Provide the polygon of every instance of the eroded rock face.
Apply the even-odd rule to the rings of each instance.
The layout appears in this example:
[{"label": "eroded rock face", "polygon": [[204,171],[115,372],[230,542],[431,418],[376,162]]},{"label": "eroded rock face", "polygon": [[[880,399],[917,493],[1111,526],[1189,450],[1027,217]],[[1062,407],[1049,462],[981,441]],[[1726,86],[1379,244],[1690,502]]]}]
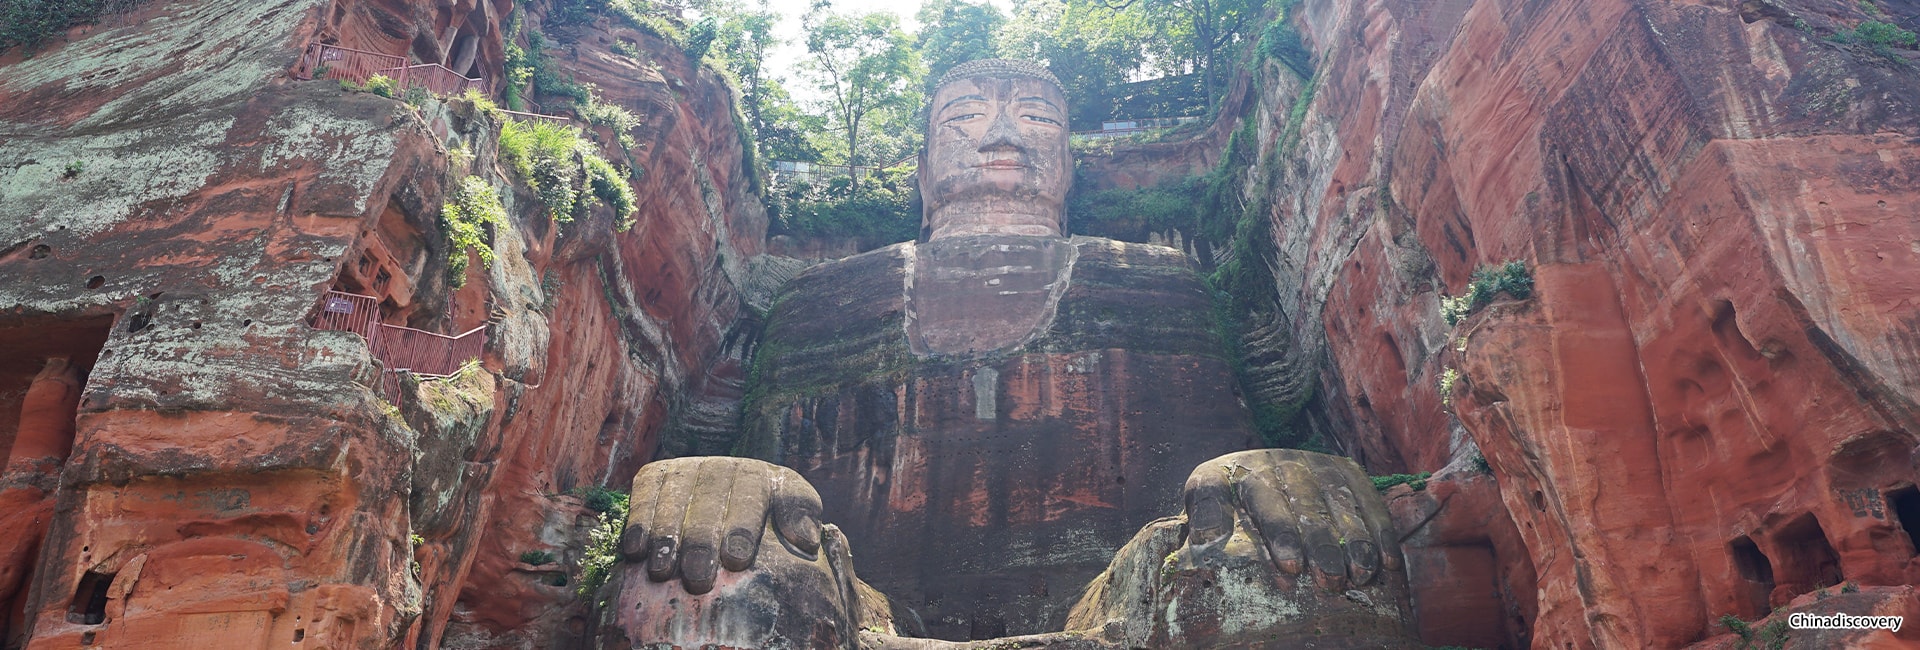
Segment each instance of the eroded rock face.
[{"label": "eroded rock face", "polygon": [[[1186,470],[1209,458],[1253,444],[1245,410],[1233,397],[1231,373],[1211,326],[1210,302],[1187,260],[1175,249],[1094,239],[1052,240],[978,237],[890,247],[810,269],[792,281],[773,312],[758,356],[742,448],[795,468],[819,489],[829,521],[837,522],[857,547],[863,577],[919,615],[938,638],[988,638],[1058,629],[1073,596],[1142,525],[1177,510]],[[982,286],[1005,274],[1001,285],[1060,295],[1031,338],[991,354],[921,354],[913,352],[915,304],[947,297],[915,282],[924,258],[963,267]],[[1050,247],[1061,260],[1051,289],[1019,279],[1021,265],[1007,265],[1005,247]],[[938,245],[977,253],[970,257],[921,250]]]},{"label": "eroded rock face", "polygon": [[[1908,3],[1863,4],[1817,0],[1717,3],[1647,2],[1305,1],[1294,19],[1317,56],[1317,89],[1277,181],[1281,197],[1267,216],[1281,255],[1274,265],[1285,318],[1303,355],[1324,354],[1313,417],[1374,472],[1435,470],[1484,452],[1517,537],[1489,536],[1495,557],[1530,556],[1540,591],[1502,594],[1539,647],[1672,647],[1704,638],[1722,613],[1753,619],[1822,584],[1894,585],[1912,581],[1913,525],[1901,519],[1916,438],[1914,338],[1915,224],[1917,101],[1913,70],[1867,48],[1826,39],[1870,19],[1900,23],[1914,16]],[[1477,266],[1523,259],[1537,282],[1533,299],[1497,303],[1452,328],[1437,313],[1439,292],[1460,295]],[[1264,142],[1280,143],[1305,82],[1268,63],[1255,118]]]},{"label": "eroded rock face", "polygon": [[[88,29],[30,59],[0,58],[0,156],[25,162],[0,174],[0,456],[31,455],[0,476],[0,525],[17,532],[0,545],[0,639],[29,647],[134,646],[152,639],[211,647],[300,643],[312,647],[438,647],[453,618],[464,643],[552,647],[588,630],[572,589],[547,583],[574,567],[589,512],[565,491],[613,482],[648,458],[673,401],[718,359],[740,301],[728,268],[755,254],[765,223],[739,170],[739,140],[729,123],[658,120],[641,137],[672,144],[648,174],[641,228],[617,236],[606,209],[561,230],[493,165],[496,122],[461,102],[428,101],[421,107],[285,76],[309,39],[497,72],[505,3],[147,3],[137,14]],[[383,321],[448,334],[485,325],[488,344],[478,368],[416,386],[383,372],[359,334],[314,329],[309,320],[329,287],[379,292]],[[470,265],[464,289],[452,290],[446,276],[447,245],[437,219],[447,178],[472,173],[501,189],[510,218],[490,233],[498,262]],[[725,86],[689,73],[688,107],[728,102]],[[527,550],[557,550],[562,566],[527,569],[514,560]],[[52,357],[70,359],[60,377],[33,381]],[[450,164],[444,147],[459,146],[475,157],[470,167]],[[688,266],[680,272],[656,266],[665,258]]]}]

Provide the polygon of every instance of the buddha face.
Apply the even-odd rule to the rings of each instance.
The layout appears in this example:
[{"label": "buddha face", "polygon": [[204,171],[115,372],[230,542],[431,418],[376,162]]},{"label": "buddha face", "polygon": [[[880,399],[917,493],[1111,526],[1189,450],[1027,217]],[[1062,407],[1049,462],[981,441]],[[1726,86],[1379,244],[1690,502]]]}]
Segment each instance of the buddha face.
[{"label": "buddha face", "polygon": [[933,96],[919,180],[930,239],[981,234],[1059,236],[1064,205],[1072,181],[1065,96],[1057,86],[1045,80],[1023,77],[978,76],[949,82]]}]

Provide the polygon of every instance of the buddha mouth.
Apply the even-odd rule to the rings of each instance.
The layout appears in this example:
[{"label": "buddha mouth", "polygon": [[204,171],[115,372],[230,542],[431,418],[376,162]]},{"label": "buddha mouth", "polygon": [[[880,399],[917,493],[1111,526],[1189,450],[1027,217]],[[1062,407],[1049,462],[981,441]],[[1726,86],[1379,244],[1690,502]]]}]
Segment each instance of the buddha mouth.
[{"label": "buddha mouth", "polygon": [[976,166],[985,169],[1023,169],[1029,166],[1014,160],[993,160]]}]

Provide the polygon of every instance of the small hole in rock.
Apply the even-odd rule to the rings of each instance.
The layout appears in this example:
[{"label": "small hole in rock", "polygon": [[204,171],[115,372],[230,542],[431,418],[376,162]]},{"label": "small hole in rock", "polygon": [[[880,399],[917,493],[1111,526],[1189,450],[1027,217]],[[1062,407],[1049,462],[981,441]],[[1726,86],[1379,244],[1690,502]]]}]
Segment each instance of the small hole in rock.
[{"label": "small hole in rock", "polygon": [[49,256],[51,248],[47,245],[37,245],[30,250],[29,255],[29,259],[43,259]]},{"label": "small hole in rock", "polygon": [[103,276],[93,276],[87,280],[86,285],[87,289],[98,289],[104,285],[105,280]]},{"label": "small hole in rock", "polygon": [[305,634],[304,629],[298,629],[294,631],[293,640],[295,642],[300,642],[304,640]]},{"label": "small hole in rock", "polygon": [[199,322],[193,322],[190,326],[190,328],[196,330],[201,329],[203,323]]},{"label": "small hole in rock", "polygon": [[241,323],[243,327],[250,327],[252,323],[251,319],[243,319],[242,323]]}]

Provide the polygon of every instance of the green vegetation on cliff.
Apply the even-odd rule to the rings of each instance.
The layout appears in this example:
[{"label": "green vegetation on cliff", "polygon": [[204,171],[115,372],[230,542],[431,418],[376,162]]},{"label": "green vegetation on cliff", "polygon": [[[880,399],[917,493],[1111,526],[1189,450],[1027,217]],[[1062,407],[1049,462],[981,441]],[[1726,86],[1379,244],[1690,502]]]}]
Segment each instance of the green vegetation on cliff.
[{"label": "green vegetation on cliff", "polygon": [[15,47],[36,48],[52,38],[77,25],[92,23],[109,14],[126,11],[143,4],[146,0],[0,0],[0,54]]},{"label": "green vegetation on cliff", "polygon": [[486,227],[500,224],[506,221],[506,214],[498,194],[492,185],[479,176],[465,176],[455,185],[442,209],[441,216],[443,229],[447,236],[449,248],[447,270],[449,283],[456,288],[464,286],[470,253],[477,255],[484,265],[491,267],[494,260],[494,253],[489,243]]},{"label": "green vegetation on cliff", "polygon": [[567,223],[586,215],[596,202],[602,202],[614,209],[621,231],[628,229],[637,207],[637,197],[625,180],[626,175],[598,154],[594,145],[583,137],[578,128],[544,121],[509,121],[500,128],[499,144],[501,161],[536,192],[555,222]]},{"label": "green vegetation on cliff", "polygon": [[1490,303],[1499,293],[1504,293],[1517,300],[1525,300],[1533,295],[1534,280],[1524,262],[1515,260],[1496,266],[1482,266],[1473,273],[1467,292],[1459,296],[1441,296],[1442,315],[1449,325],[1456,324],[1478,309]]}]

